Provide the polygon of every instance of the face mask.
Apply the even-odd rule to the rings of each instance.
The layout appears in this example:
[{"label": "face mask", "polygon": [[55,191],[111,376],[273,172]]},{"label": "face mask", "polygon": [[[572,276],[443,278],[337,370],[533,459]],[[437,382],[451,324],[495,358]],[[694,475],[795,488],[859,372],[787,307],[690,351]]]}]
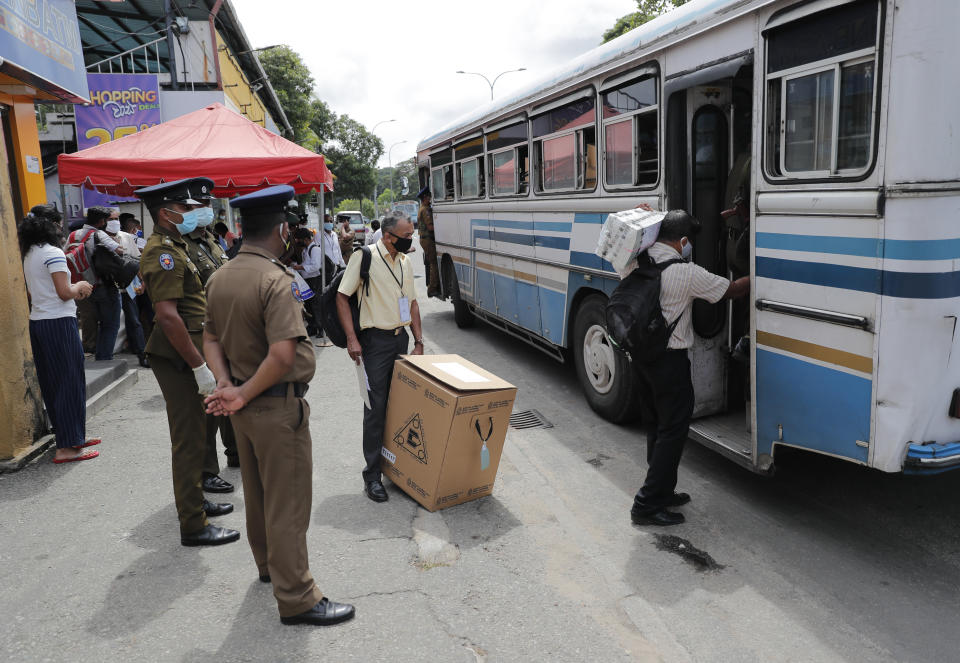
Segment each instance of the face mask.
[{"label": "face mask", "polygon": [[285,238],[283,232],[283,228],[284,228],[283,224],[278,226],[278,234],[284,247],[285,252],[290,249],[290,235],[289,232]]},{"label": "face mask", "polygon": [[406,253],[410,248],[412,244],[412,238],[402,238],[390,233],[394,238],[393,244],[396,250],[401,253]]},{"label": "face mask", "polygon": [[142,229],[140,230],[138,230],[136,234],[137,237],[142,239],[144,237]]},{"label": "face mask", "polygon": [[692,256],[692,244],[689,239],[688,239],[686,244],[682,245],[681,250],[681,257],[685,260],[689,262]]},{"label": "face mask", "polygon": [[198,215],[198,227],[205,227],[210,225],[214,219],[214,214],[212,209],[207,207],[202,207],[194,210]]},{"label": "face mask", "polygon": [[167,211],[181,216],[181,223],[177,224],[174,224],[177,230],[183,235],[193,232],[197,227],[199,220],[198,210],[192,210],[182,213],[182,214],[170,209],[166,208]]},{"label": "face mask", "polygon": [[324,222],[323,227],[325,231],[332,231],[335,224],[331,223],[325,223]]}]

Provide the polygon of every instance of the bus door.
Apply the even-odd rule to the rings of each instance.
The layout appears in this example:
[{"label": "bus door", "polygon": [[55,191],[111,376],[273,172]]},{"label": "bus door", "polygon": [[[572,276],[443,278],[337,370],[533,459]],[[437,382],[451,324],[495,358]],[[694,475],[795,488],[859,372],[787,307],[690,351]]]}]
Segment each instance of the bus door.
[{"label": "bus door", "polygon": [[[701,231],[693,240],[693,261],[710,271],[730,278],[744,275],[739,267],[749,271],[749,205],[752,95],[752,57],[746,55],[666,81],[664,92],[667,103],[667,184],[668,208],[684,208],[701,222]],[[748,400],[749,365],[733,357],[733,351],[741,337],[748,333],[749,308],[747,302],[710,304],[699,300],[694,304],[692,318],[695,340],[691,353],[692,375],[696,396],[695,417],[729,413],[721,446],[734,446],[739,460],[752,456]],[[742,266],[736,258],[738,248],[747,250]],[[730,439],[731,423],[738,432],[737,439]]]}]

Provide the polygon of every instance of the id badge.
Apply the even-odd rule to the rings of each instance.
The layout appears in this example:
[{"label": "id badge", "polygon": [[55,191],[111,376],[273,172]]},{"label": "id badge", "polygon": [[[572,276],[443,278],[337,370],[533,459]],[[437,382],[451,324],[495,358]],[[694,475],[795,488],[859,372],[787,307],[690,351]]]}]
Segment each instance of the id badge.
[{"label": "id badge", "polygon": [[406,323],[411,322],[410,303],[408,297],[404,296],[398,297],[398,303],[401,322]]}]

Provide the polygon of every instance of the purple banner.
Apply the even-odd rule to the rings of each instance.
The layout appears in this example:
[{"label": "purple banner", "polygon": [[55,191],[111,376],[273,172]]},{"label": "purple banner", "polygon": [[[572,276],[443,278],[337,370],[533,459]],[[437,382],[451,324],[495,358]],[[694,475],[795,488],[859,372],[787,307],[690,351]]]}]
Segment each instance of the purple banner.
[{"label": "purple banner", "polygon": [[[75,105],[78,150],[96,146],[151,127],[161,122],[158,80],[156,74],[88,73],[87,78],[91,106]],[[83,193],[84,208],[96,205],[108,205],[114,201],[133,201],[137,199],[106,195],[84,188]]]}]

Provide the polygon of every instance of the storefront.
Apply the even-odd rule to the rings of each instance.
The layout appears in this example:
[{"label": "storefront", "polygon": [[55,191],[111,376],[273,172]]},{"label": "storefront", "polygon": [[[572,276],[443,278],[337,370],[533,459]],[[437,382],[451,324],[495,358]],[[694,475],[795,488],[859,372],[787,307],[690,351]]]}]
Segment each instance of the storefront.
[{"label": "storefront", "polygon": [[4,241],[0,243],[0,279],[7,286],[0,290],[0,337],[4,338],[4,352],[0,354],[0,373],[4,377],[0,391],[0,467],[14,466],[35,447],[45,431],[45,422],[29,343],[28,322],[29,312],[19,251],[16,239],[16,223],[32,206],[47,202],[34,104],[38,101],[82,103],[87,101],[87,81],[75,8],[73,0],[36,0],[28,3],[5,3],[0,6],[0,116],[2,135],[0,150],[3,166],[0,170],[0,222]]}]

